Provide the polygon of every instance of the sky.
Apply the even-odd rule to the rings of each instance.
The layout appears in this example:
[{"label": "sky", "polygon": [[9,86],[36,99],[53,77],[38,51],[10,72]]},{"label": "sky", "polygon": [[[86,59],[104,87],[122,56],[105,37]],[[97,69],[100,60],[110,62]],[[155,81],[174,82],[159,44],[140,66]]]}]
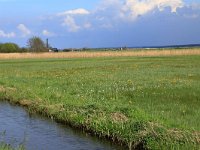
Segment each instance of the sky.
[{"label": "sky", "polygon": [[148,46],[161,46],[168,45],[191,44],[200,44],[200,0],[83,0],[50,0],[0,0],[0,43],[11,42],[17,43],[20,47],[26,47],[28,39],[34,36],[41,37],[44,41],[48,38],[51,46],[58,48],[81,48],[86,47],[90,48],[103,47],[118,47],[125,46],[129,47]]}]

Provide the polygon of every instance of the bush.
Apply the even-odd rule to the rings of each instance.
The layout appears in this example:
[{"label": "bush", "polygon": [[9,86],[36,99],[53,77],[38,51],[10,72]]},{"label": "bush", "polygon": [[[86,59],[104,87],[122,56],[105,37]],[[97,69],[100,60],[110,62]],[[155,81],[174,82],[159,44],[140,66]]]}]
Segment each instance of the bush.
[{"label": "bush", "polygon": [[19,46],[17,44],[13,43],[3,43],[5,44],[0,44],[0,52],[3,53],[13,53],[21,51],[20,50]]}]

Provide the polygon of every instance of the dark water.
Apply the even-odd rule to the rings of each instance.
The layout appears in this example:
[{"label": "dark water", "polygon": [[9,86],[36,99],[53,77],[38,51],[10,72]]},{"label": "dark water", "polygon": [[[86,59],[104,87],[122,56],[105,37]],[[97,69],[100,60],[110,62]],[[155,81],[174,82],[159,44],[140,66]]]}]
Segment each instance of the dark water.
[{"label": "dark water", "polygon": [[0,133],[5,131],[5,135],[0,135],[0,141],[4,141],[14,146],[18,145],[21,143],[23,143],[26,149],[31,150],[121,150],[125,148],[114,145],[104,140],[101,140],[97,138],[89,136],[84,133],[75,130],[69,127],[55,122],[49,119],[37,115],[31,116],[27,113],[27,111],[20,107],[11,105],[5,102],[0,102]]}]

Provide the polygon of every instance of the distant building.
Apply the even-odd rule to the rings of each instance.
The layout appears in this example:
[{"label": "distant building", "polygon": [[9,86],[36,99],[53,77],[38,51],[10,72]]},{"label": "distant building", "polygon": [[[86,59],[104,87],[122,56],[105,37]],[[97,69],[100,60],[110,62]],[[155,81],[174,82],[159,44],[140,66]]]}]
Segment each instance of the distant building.
[{"label": "distant building", "polygon": [[49,49],[49,52],[56,52],[60,51],[56,48],[53,48]]}]

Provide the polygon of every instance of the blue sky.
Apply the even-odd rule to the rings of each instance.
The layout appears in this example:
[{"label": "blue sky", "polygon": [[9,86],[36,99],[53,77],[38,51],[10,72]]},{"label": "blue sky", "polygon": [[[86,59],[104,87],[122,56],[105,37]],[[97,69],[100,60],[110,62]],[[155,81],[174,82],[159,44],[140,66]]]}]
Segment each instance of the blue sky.
[{"label": "blue sky", "polygon": [[14,42],[22,46],[26,46],[27,40],[33,36],[40,36],[44,41],[47,37],[50,43],[53,47],[64,48],[95,47],[141,46],[153,46],[181,44],[187,44],[200,43],[200,0],[86,0],[82,1],[78,0],[59,0],[55,1],[39,0],[0,0],[0,42]]}]

